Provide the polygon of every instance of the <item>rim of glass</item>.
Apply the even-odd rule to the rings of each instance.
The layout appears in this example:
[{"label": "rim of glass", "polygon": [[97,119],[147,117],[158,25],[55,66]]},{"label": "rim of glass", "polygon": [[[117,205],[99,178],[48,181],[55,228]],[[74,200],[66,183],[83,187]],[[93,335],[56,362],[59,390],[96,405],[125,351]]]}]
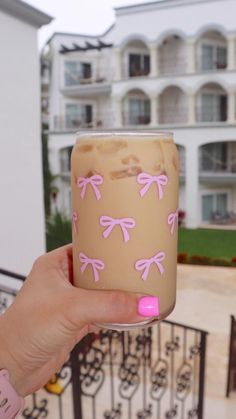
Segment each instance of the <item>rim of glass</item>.
[{"label": "rim of glass", "polygon": [[103,138],[110,137],[108,138],[113,137],[113,139],[118,138],[122,136],[138,138],[146,137],[150,137],[150,139],[166,139],[173,140],[174,135],[173,132],[165,131],[153,131],[139,130],[129,129],[131,130],[123,129],[102,129],[100,130],[81,130],[76,132],[76,142],[81,140],[82,139],[92,139],[95,137],[99,137]]}]

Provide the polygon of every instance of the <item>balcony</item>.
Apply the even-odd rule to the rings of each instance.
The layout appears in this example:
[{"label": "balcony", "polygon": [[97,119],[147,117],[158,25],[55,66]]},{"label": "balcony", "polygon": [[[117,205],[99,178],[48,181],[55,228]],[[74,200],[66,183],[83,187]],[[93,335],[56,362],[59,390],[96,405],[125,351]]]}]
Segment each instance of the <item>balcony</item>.
[{"label": "balcony", "polygon": [[200,38],[198,42],[197,51],[199,52],[197,56],[197,66],[199,71],[207,72],[208,71],[225,70],[228,65],[228,56],[227,39],[218,31],[212,30],[204,33]]},{"label": "balcony", "polygon": [[[205,375],[207,332],[182,324],[165,320],[152,327],[124,332],[111,331],[103,329],[98,333],[88,335],[76,345],[71,353],[70,358],[42,389],[26,398],[22,417],[29,418],[91,419],[145,418],[158,417],[161,410],[163,417],[170,418],[181,412],[183,418],[203,418]],[[0,286],[0,313],[4,312],[13,302],[23,279],[18,275],[0,269],[0,281],[2,279]],[[13,277],[19,284],[14,290],[6,285]],[[181,401],[184,395],[184,403]]]},{"label": "balcony", "polygon": [[151,120],[151,105],[149,97],[142,91],[138,89],[135,89],[128,92],[123,101],[123,126],[144,126],[150,124]]},{"label": "balcony", "polygon": [[173,35],[164,39],[162,43],[159,48],[159,55],[158,59],[159,63],[159,74],[162,75],[181,74],[185,74],[187,70],[187,53],[186,42],[181,38],[177,35]]},{"label": "balcony", "polygon": [[188,121],[188,99],[186,94],[179,88],[175,86],[170,86],[165,89],[162,93],[159,98],[159,124],[186,124]]},{"label": "balcony", "polygon": [[225,184],[230,185],[235,184],[236,178],[236,141],[234,142],[223,142],[211,144],[206,144],[200,148],[199,159],[199,176],[201,181],[205,182],[209,182],[219,184]]},{"label": "balcony", "polygon": [[223,87],[215,83],[208,83],[201,88],[198,94],[196,112],[197,122],[211,123],[214,122],[226,122],[228,118],[228,100],[227,93]]},{"label": "balcony", "polygon": [[105,115],[104,117],[93,119],[89,121],[80,117],[81,116],[75,117],[71,117],[64,115],[60,115],[58,116],[54,116],[53,126],[53,130],[56,132],[74,132],[79,129],[85,129],[108,128],[112,127],[113,121],[112,116]]},{"label": "balcony", "polygon": [[142,41],[137,39],[138,40],[133,40],[127,43],[123,51],[123,55],[122,59],[123,63],[123,78],[127,78],[140,77],[147,76],[150,72],[150,58],[149,49],[146,44]]},{"label": "balcony", "polygon": [[87,97],[97,95],[106,95],[111,93],[111,81],[113,78],[113,70],[106,67],[93,68],[93,66],[87,67],[81,72],[80,63],[75,62],[76,66],[70,68],[65,66],[64,79],[64,83],[61,91],[65,96],[74,97],[80,96]]}]

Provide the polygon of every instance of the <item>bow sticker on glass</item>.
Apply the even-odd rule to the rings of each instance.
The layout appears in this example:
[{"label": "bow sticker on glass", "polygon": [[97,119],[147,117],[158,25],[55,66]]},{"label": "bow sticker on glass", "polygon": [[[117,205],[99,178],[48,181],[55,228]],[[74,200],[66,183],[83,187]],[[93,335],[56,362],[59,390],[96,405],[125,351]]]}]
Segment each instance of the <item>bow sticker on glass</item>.
[{"label": "bow sticker on glass", "polygon": [[163,251],[159,252],[154,256],[149,259],[142,259],[138,260],[135,264],[135,269],[139,271],[143,271],[142,275],[142,279],[145,280],[147,279],[151,265],[154,263],[157,267],[161,275],[164,273],[164,269],[161,262],[163,262],[166,256],[165,252],[161,252]]},{"label": "bow sticker on glass", "polygon": [[174,234],[175,226],[178,226],[178,208],[174,213],[170,213],[168,217],[168,224],[170,227],[170,231],[172,236]]},{"label": "bow sticker on glass", "polygon": [[115,226],[120,226],[121,229],[123,234],[124,241],[127,242],[130,240],[128,229],[133,228],[134,228],[136,224],[134,219],[132,218],[114,218],[107,216],[102,216],[100,219],[100,225],[104,227],[108,227],[104,230],[103,235],[103,237],[106,238],[110,235],[112,231]]},{"label": "bow sticker on glass", "polygon": [[142,172],[144,173],[140,173],[137,177],[137,181],[140,185],[144,185],[143,187],[139,192],[142,198],[147,192],[148,192],[152,184],[157,184],[158,196],[160,200],[163,198],[163,187],[167,185],[168,181],[168,177],[166,175],[162,174],[157,176],[156,175],[152,175]]},{"label": "bow sticker on glass", "polygon": [[88,185],[91,185],[95,194],[97,200],[99,200],[101,199],[101,195],[100,191],[98,187],[99,186],[103,183],[103,177],[99,175],[93,175],[93,176],[86,178],[81,176],[77,178],[77,183],[76,181],[77,187],[81,189],[81,191],[80,195],[82,199],[84,199]]},{"label": "bow sticker on glass", "polygon": [[99,281],[99,270],[103,270],[105,266],[104,262],[98,259],[93,259],[88,257],[83,253],[81,252],[79,255],[79,259],[82,264],[80,269],[82,273],[85,271],[88,265],[91,265],[92,269],[93,269],[94,281],[97,282]]}]

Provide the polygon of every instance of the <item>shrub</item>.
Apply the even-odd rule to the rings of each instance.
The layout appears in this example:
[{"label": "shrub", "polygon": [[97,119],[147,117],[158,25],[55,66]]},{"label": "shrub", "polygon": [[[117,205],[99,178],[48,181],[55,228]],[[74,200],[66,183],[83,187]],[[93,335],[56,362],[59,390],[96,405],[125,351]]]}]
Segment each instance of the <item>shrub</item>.
[{"label": "shrub", "polygon": [[180,253],[179,252],[178,257],[177,259],[178,263],[183,264],[187,264],[188,262],[188,254],[186,253]]},{"label": "shrub", "polygon": [[233,257],[231,260],[232,263],[236,263],[236,257]]},{"label": "shrub", "polygon": [[212,265],[212,259],[210,257],[198,255],[193,255],[189,257],[189,262],[190,264],[199,265]]},{"label": "shrub", "polygon": [[217,259],[212,259],[212,264],[215,266],[232,266],[232,265],[231,261],[230,261],[226,259],[220,258],[215,258]]}]

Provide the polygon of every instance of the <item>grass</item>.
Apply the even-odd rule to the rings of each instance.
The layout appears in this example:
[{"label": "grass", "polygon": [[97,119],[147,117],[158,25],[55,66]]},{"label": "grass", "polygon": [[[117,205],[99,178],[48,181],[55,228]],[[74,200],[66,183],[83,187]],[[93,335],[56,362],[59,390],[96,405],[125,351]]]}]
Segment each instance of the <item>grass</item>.
[{"label": "grass", "polygon": [[179,253],[186,253],[191,256],[192,255],[197,255],[206,256],[214,258],[221,258],[232,259],[232,257],[236,257],[236,231],[223,230],[203,229],[190,229],[180,228],[179,233],[179,244],[178,249]]}]

